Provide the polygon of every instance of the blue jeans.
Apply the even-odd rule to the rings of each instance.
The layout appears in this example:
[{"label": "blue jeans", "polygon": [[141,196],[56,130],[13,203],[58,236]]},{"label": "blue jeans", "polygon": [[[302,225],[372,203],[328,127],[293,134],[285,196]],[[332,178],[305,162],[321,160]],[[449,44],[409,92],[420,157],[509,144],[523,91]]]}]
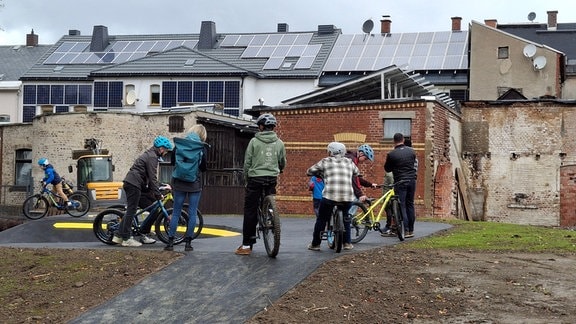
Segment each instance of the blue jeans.
[{"label": "blue jeans", "polygon": [[403,215],[404,222],[406,231],[410,232],[414,231],[415,215],[415,211],[414,202],[416,181],[415,179],[400,184],[394,187],[395,194],[399,196],[401,211]]},{"label": "blue jeans", "polygon": [[201,191],[195,192],[187,192],[183,191],[173,190],[172,192],[174,200],[173,211],[171,218],[169,232],[169,237],[174,237],[177,227],[179,218],[180,218],[185,199],[188,195],[188,202],[189,206],[188,211],[188,216],[189,216],[185,238],[193,238],[196,224],[197,210],[199,203],[201,195]]}]

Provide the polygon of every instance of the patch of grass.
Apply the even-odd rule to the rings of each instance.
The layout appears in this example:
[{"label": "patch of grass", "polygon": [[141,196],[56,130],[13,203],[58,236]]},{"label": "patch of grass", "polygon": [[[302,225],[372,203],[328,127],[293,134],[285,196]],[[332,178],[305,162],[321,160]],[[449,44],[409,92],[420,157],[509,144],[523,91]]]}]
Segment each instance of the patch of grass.
[{"label": "patch of grass", "polygon": [[459,249],[475,251],[495,251],[572,253],[576,252],[576,231],[537,226],[487,222],[471,222],[455,220],[445,221],[455,226],[451,229],[425,239],[412,241],[401,245],[406,248],[441,249]]}]

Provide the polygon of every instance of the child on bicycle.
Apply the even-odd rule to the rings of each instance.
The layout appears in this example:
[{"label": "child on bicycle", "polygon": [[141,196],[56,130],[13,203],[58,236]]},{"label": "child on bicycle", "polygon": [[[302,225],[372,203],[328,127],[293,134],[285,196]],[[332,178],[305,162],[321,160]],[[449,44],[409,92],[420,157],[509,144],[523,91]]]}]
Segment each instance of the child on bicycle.
[{"label": "child on bicycle", "polygon": [[70,202],[66,194],[64,193],[62,183],[62,179],[58,172],[54,168],[49,162],[48,159],[43,157],[38,160],[38,164],[44,171],[45,176],[42,180],[42,186],[46,186],[48,184],[52,184],[54,190],[58,195],[64,202],[66,206],[71,207],[73,202]]},{"label": "child on bicycle", "polygon": [[284,144],[278,137],[274,129],[277,124],[276,118],[272,114],[266,113],[259,116],[257,120],[259,131],[250,141],[245,153],[244,166],[244,178],[246,182],[244,206],[243,233],[242,244],[235,250],[235,254],[240,255],[251,255],[252,247],[256,240],[257,212],[259,202],[263,191],[267,195],[276,193],[277,178],[279,174],[286,167],[286,153]]},{"label": "child on bicycle", "polygon": [[[160,158],[173,149],[173,145],[168,138],[161,136],[157,136],[154,141],[152,146],[137,158],[128,172],[123,181],[123,189],[126,194],[126,199],[127,205],[125,214],[119,225],[119,232],[114,234],[112,241],[123,246],[139,246],[143,244],[132,237],[132,226],[133,218],[137,210],[143,188],[149,187],[156,199],[162,199],[162,194],[160,193],[157,178],[157,171]],[[153,242],[143,242],[146,243],[155,243]]]},{"label": "child on bicycle", "polygon": [[[325,228],[326,224],[330,217],[334,206],[338,206],[342,211],[344,215],[348,215],[351,202],[355,199],[352,182],[353,176],[359,176],[359,170],[352,160],[345,157],[346,149],[344,144],[337,142],[333,142],[328,145],[327,150],[329,156],[321,160],[307,170],[307,175],[321,176],[325,184],[321,201],[313,232],[312,242],[308,246],[308,250],[320,251],[321,235]],[[350,244],[350,235],[347,233],[348,239],[348,244]]]}]

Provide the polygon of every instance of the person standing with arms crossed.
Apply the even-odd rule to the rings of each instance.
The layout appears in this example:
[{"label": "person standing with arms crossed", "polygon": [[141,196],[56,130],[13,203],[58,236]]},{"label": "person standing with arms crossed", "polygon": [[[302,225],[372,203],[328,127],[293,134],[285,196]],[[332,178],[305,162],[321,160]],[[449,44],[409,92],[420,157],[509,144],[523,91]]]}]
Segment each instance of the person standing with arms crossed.
[{"label": "person standing with arms crossed", "polygon": [[156,199],[162,199],[162,195],[159,190],[157,174],[159,159],[173,149],[173,145],[168,138],[161,136],[157,136],[154,141],[152,146],[137,158],[123,180],[123,188],[126,195],[127,206],[125,214],[119,225],[119,231],[113,235],[112,241],[123,246],[135,247],[143,244],[135,239],[131,236],[133,218],[137,210],[142,190],[147,187],[151,190]]},{"label": "person standing with arms crossed", "polygon": [[185,200],[188,198],[188,216],[187,228],[184,239],[185,245],[184,251],[194,251],[191,242],[194,236],[194,232],[196,224],[197,211],[200,200],[202,188],[202,180],[201,173],[207,170],[206,164],[207,144],[205,143],[207,136],[207,132],[204,126],[200,124],[195,124],[189,130],[189,132],[185,138],[174,138],[175,148],[172,155],[172,161],[174,164],[174,170],[172,174],[172,191],[174,199],[173,210],[170,222],[170,227],[168,233],[169,241],[163,250],[169,251],[173,251],[174,237],[178,224]]},{"label": "person standing with arms crossed", "polygon": [[395,184],[406,179],[407,181],[395,186],[394,191],[399,197],[401,210],[403,214],[406,231],[405,237],[409,238],[414,236],[415,210],[414,204],[416,180],[416,158],[415,151],[410,147],[405,145],[403,133],[396,133],[393,138],[394,142],[394,149],[388,152],[384,168],[386,172],[392,172]]},{"label": "person standing with arms crossed", "polygon": [[242,244],[235,250],[235,254],[240,255],[251,255],[253,245],[256,241],[257,211],[258,206],[263,190],[265,195],[276,194],[277,176],[282,172],[286,165],[286,153],[284,144],[273,130],[277,124],[276,118],[272,114],[266,113],[259,116],[256,123],[258,127],[259,131],[250,141],[245,153],[244,166],[244,179],[246,183],[245,192],[243,230],[243,235]]}]

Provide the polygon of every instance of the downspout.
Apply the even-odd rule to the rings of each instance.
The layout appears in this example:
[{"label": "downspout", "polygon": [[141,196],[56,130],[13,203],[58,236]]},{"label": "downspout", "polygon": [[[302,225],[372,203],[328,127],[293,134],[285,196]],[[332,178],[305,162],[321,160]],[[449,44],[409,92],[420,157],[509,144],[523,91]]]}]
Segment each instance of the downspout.
[{"label": "downspout", "polygon": [[[3,163],[4,161],[3,156],[4,158],[3,151],[3,140],[4,136],[3,135],[4,131],[4,127],[0,127],[0,185],[3,184]],[[2,204],[1,202],[4,201],[3,196],[2,198],[3,190],[0,190],[0,205]]]}]

